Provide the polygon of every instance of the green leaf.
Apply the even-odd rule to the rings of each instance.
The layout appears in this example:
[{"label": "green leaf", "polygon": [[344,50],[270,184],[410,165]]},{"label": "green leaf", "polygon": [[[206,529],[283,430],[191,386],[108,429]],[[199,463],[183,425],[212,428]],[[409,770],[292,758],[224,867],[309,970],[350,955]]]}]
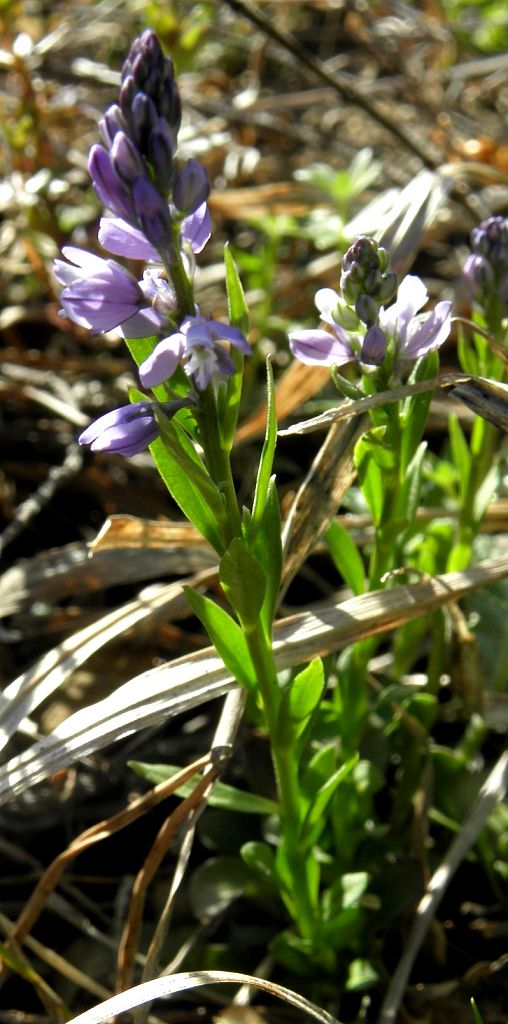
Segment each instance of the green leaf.
[{"label": "green leaf", "polygon": [[270,881],[274,881],[276,877],[275,862],[274,854],[271,848],[267,843],[259,841],[250,841],[242,846],[240,852],[241,857],[250,868],[266,880]]},{"label": "green leaf", "polygon": [[228,857],[227,856],[207,859],[192,875],[189,887],[189,897],[193,913],[198,919],[205,918],[214,918],[223,911],[236,899],[243,894],[252,882],[251,872],[247,865],[238,857]]},{"label": "green leaf", "polygon": [[268,485],[264,510],[261,519],[252,535],[250,524],[245,526],[245,533],[248,540],[249,549],[264,572],[266,584],[265,598],[260,613],[260,617],[267,639],[271,637],[273,621],[279,600],[280,584],[282,568],[282,554],[280,509],[275,481],[273,476]]},{"label": "green leaf", "polygon": [[[208,804],[212,807],[237,813],[270,815],[279,813],[279,807],[277,803],[267,798],[243,791],[222,782],[216,782],[210,795],[207,799]],[[162,764],[150,764],[142,762],[132,761],[128,764],[139,776],[154,785],[158,784],[171,778],[182,770],[178,766]],[[175,791],[177,796],[184,798],[191,794],[195,786],[195,780],[190,779]]]},{"label": "green leaf", "polygon": [[450,414],[448,422],[448,427],[453,461],[458,473],[458,479],[460,488],[461,500],[463,500],[467,491],[469,478],[471,467],[471,455],[468,443],[463,432],[456,414]]},{"label": "green leaf", "polygon": [[423,461],[427,448],[426,442],[422,442],[418,447],[406,471],[406,478],[403,492],[403,503],[405,506],[407,523],[412,524],[415,517],[419,503],[420,489]]},{"label": "green leaf", "polygon": [[[406,469],[414,457],[424,432],[427,421],[430,404],[434,393],[430,390],[407,399],[403,404],[400,461],[400,469],[401,477],[405,474]],[[416,383],[436,377],[439,369],[439,357],[437,352],[431,352],[417,362],[410,376],[410,383]]]},{"label": "green leaf", "polygon": [[259,526],[262,519],[272,472],[273,461],[277,437],[277,426],[274,387],[273,372],[269,358],[266,363],[267,381],[267,419],[265,437],[258,470],[252,509],[252,523],[251,528],[254,532]]},{"label": "green leaf", "polygon": [[373,456],[371,446],[363,436],[357,443],[355,447],[354,460],[358,475],[359,484],[369,508],[375,526],[380,525],[382,518],[385,490],[385,474],[378,462]]},{"label": "green leaf", "polygon": [[358,755],[355,755],[342,765],[326,780],[315,794],[304,821],[302,829],[302,843],[307,848],[313,847],[326,823],[324,813],[337,787],[351,772],[358,760]]},{"label": "green leaf", "polygon": [[228,315],[231,325],[239,329],[247,336],[249,328],[249,313],[242,285],[235,262],[228,243],[224,249],[224,258],[226,277],[226,287],[228,303]]},{"label": "green leaf", "polygon": [[355,992],[362,991],[375,985],[379,979],[378,975],[370,962],[367,959],[357,958],[350,963],[348,970],[348,976],[345,985],[345,990],[349,992]]},{"label": "green leaf", "polygon": [[474,998],[471,997],[470,1002],[472,1014],[473,1016],[474,1024],[483,1024],[483,1020]]},{"label": "green leaf", "polygon": [[222,588],[235,611],[244,629],[249,633],[257,626],[266,591],[266,579],[264,571],[256,560],[250,553],[244,540],[237,536],[232,540],[220,562],[219,577]]},{"label": "green leaf", "polygon": [[208,474],[191,441],[179,424],[169,420],[159,411],[156,418],[162,435],[151,443],[150,450],[158,470],[171,495],[184,514],[215,549],[221,555],[224,549],[223,532],[225,513],[223,500],[220,492]]},{"label": "green leaf", "polygon": [[324,673],[321,658],[316,658],[309,664],[291,681],[283,692],[279,710],[277,728],[277,744],[282,749],[289,749],[304,731],[313,713],[320,701],[324,686]]},{"label": "green leaf", "polygon": [[355,595],[360,595],[365,592],[365,573],[363,561],[357,547],[352,538],[350,532],[337,522],[333,521],[325,533],[324,537],[334,564],[346,584],[352,590]]},{"label": "green leaf", "polygon": [[257,679],[245,638],[242,630],[230,615],[215,602],[189,588],[185,588],[186,595],[192,609],[205,627],[213,644],[228,670],[238,682],[257,698],[258,694]]}]

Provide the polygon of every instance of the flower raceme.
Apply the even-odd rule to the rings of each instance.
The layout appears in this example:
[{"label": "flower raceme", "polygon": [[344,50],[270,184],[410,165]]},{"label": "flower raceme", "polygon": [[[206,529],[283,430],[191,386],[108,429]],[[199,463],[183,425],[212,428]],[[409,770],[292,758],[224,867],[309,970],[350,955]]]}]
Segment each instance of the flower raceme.
[{"label": "flower raceme", "polygon": [[210,190],[206,170],[192,158],[181,166],[174,160],[181,117],[181,107],[171,59],[165,57],[156,34],[149,29],[134,41],[122,68],[118,101],[107,109],[100,123],[103,143],[91,147],[88,168],[96,194],[105,207],[135,229],[139,229],[161,257],[171,261],[175,240],[185,216],[195,214],[206,202]]},{"label": "flower raceme", "polygon": [[[329,288],[321,289],[316,293],[315,302],[323,322],[328,325],[329,330],[317,329],[303,330],[291,332],[289,336],[290,348],[296,358],[309,365],[340,366],[352,361],[369,366],[379,366],[384,360],[390,343],[395,355],[395,365],[417,359],[440,346],[448,337],[451,326],[451,302],[447,300],[439,302],[431,313],[418,315],[428,298],[427,290],[419,277],[408,275],[400,284],[395,301],[386,308],[380,306],[377,321],[366,328],[347,306],[336,292]],[[340,318],[347,323],[347,327],[336,321]]]},{"label": "flower raceme", "polygon": [[503,216],[492,216],[480,223],[471,233],[471,253],[464,266],[464,278],[471,291],[474,298],[480,304],[494,300],[500,307],[502,316],[506,316],[508,311],[508,227]]}]

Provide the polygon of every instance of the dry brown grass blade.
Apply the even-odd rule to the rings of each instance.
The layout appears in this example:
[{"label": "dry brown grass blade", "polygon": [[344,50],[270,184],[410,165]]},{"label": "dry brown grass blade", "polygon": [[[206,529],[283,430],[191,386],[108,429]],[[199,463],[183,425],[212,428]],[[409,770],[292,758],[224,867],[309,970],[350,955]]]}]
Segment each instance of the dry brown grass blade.
[{"label": "dry brown grass blade", "polygon": [[324,605],[317,611],[300,613],[285,619],[276,625],[274,633],[277,668],[286,668],[320,655],[324,656],[359,640],[395,629],[412,620],[462,598],[473,590],[490,585],[508,576],[508,560],[502,558],[484,561],[465,571],[448,573],[419,582],[371,592],[335,605]]},{"label": "dry brown grass blade", "polygon": [[[197,820],[207,803],[214,785],[229,761],[232,754],[235,740],[245,707],[246,693],[238,690],[228,694],[224,703],[211,745],[209,764],[203,769],[203,779],[184,803],[189,811],[184,822],[185,829],[166,902],[161,912],[147,952],[141,980],[146,981],[159,974],[161,950],[172,916],[175,896],[185,875],[192,848]],[[159,834],[150,854],[135,881],[132,900],[124,930],[125,954],[123,961],[119,950],[119,990],[126,988],[126,980],[120,981],[121,967],[131,979],[136,955],[137,938],[140,932],[142,911],[147,887],[158,867],[156,847],[159,843],[163,856],[165,839],[171,839],[176,818],[172,815]],[[147,1007],[141,1007],[135,1013],[134,1024],[143,1024],[147,1017]],[[208,784],[197,798],[202,789],[201,782]]]},{"label": "dry brown grass blade", "polygon": [[286,182],[282,181],[238,188],[231,188],[223,192],[214,192],[210,198],[209,203],[211,211],[229,219],[256,219],[271,215],[284,214],[296,216],[302,216],[308,212],[311,201],[308,187],[296,182]]},{"label": "dry brown grass blade", "polygon": [[283,530],[283,541],[284,559],[281,588],[284,593],[318,539],[331,523],[345,494],[349,489],[356,474],[353,463],[353,453],[356,442],[369,426],[368,416],[357,416],[343,423],[335,423],[330,427],[327,436],[294,500]]},{"label": "dry brown grass blade", "polygon": [[209,770],[197,783],[192,793],[179,804],[162,825],[143,865],[135,879],[128,915],[119,945],[117,991],[123,991],[131,984],[142,921],[143,911],[147,890],[155,875],[171,844],[182,827],[192,819],[193,815],[210,789],[214,780],[220,769],[218,765],[211,765]]},{"label": "dry brown grass blade", "polygon": [[[277,421],[282,421],[305,402],[319,391],[330,379],[329,371],[320,367],[305,366],[295,360],[278,380],[275,391],[275,397]],[[242,423],[235,436],[235,444],[251,440],[263,435],[266,427],[266,403]]]},{"label": "dry brown grass blade", "polygon": [[[90,847],[124,828],[174,793],[186,781],[209,764],[210,756],[205,755],[173,776],[170,780],[164,781],[142,796],[134,801],[126,808],[110,818],[102,821],[88,829],[79,836],[60,854],[53,860],[39,880],[17,921],[13,925],[7,940],[8,945],[22,943],[42,912],[49,896],[54,891],[65,868],[80,854]],[[0,971],[0,976],[5,970],[5,965]]]},{"label": "dry brown grass blade", "polygon": [[117,549],[153,549],[181,547],[197,547],[212,552],[212,548],[191,523],[150,520],[125,515],[114,515],[105,520],[96,538],[88,546],[95,556],[98,552]]},{"label": "dry brown grass blade", "polygon": [[[36,939],[29,936],[26,939],[26,947],[48,966],[70,980],[85,991],[101,999],[108,998],[112,993],[104,986],[90,977],[74,965]],[[9,935],[15,923],[0,912],[0,927],[5,935]]]}]

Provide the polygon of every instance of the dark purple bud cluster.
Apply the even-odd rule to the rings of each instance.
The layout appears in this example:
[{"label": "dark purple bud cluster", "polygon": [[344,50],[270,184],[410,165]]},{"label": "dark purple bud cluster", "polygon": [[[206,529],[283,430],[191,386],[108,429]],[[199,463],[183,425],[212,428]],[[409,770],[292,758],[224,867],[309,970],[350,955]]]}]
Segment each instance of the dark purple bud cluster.
[{"label": "dark purple bud cluster", "polygon": [[471,233],[471,253],[464,266],[464,276],[475,298],[483,302],[493,300],[500,304],[505,316],[508,311],[508,227],[503,216],[492,216],[479,224]]},{"label": "dark purple bud cluster", "polygon": [[346,302],[355,307],[359,319],[369,328],[377,324],[379,316],[379,308],[388,304],[393,298],[397,289],[396,275],[390,270],[388,253],[371,238],[366,236],[359,236],[344,255],[340,283],[342,294]]},{"label": "dark purple bud cluster", "polygon": [[169,258],[174,244],[173,223],[194,212],[206,201],[209,191],[208,177],[203,167],[192,159],[179,168],[174,160],[181,117],[181,104],[171,59],[164,56],[159,40],[153,31],[147,29],[133,43],[122,68],[118,102],[109,107],[100,122],[104,145],[95,145],[90,152],[89,170],[96,193],[106,207],[133,227],[140,229],[148,240],[165,258]]}]

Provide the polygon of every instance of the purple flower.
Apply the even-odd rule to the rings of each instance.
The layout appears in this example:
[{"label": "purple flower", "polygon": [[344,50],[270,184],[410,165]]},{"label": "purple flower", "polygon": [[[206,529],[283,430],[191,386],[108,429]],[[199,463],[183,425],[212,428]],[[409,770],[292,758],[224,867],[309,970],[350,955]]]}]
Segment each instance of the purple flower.
[{"label": "purple flower", "polygon": [[398,289],[396,301],[385,310],[380,309],[379,324],[384,333],[395,341],[398,360],[415,360],[441,346],[448,337],[451,327],[451,301],[445,300],[438,303],[432,312],[422,315],[417,315],[428,298],[427,290],[420,278],[409,274],[402,281]]},{"label": "purple flower", "polygon": [[123,406],[100,417],[89,425],[81,434],[78,439],[79,445],[89,445],[92,451],[107,452],[124,455],[134,455],[142,451],[158,436],[159,432],[154,413],[157,403],[149,401],[143,401]]},{"label": "purple flower", "polygon": [[240,330],[213,320],[207,320],[198,315],[194,317],[186,317],[181,324],[180,329],[159,342],[152,353],[139,367],[139,376],[144,387],[152,388],[169,379],[175,371],[179,362],[183,359],[185,373],[193,379],[198,390],[204,390],[214,374],[227,376],[234,372],[233,362],[227,351],[220,342],[224,341],[228,342],[239,351],[249,355],[251,348]]},{"label": "purple flower", "polygon": [[352,361],[355,357],[351,335],[333,319],[333,314],[340,300],[336,292],[329,288],[324,288],[316,292],[315,303],[323,321],[330,326],[331,331],[326,331],[322,329],[313,329],[294,331],[289,334],[289,343],[293,355],[307,365],[340,366]]},{"label": "purple flower", "polygon": [[54,269],[56,278],[64,287],[60,297],[64,313],[76,323],[97,333],[107,332],[123,323],[138,312],[145,303],[145,297],[135,278],[119,264],[112,260],[106,260],[87,252],[74,247],[65,247],[62,251],[69,263],[59,260],[55,260]]},{"label": "purple flower", "polygon": [[79,445],[89,445],[91,450],[119,454],[128,456],[137,454],[145,449],[159,434],[154,410],[159,409],[170,419],[178,410],[195,404],[195,399],[193,395],[164,403],[147,400],[123,406],[100,417],[89,425],[78,438]]}]

